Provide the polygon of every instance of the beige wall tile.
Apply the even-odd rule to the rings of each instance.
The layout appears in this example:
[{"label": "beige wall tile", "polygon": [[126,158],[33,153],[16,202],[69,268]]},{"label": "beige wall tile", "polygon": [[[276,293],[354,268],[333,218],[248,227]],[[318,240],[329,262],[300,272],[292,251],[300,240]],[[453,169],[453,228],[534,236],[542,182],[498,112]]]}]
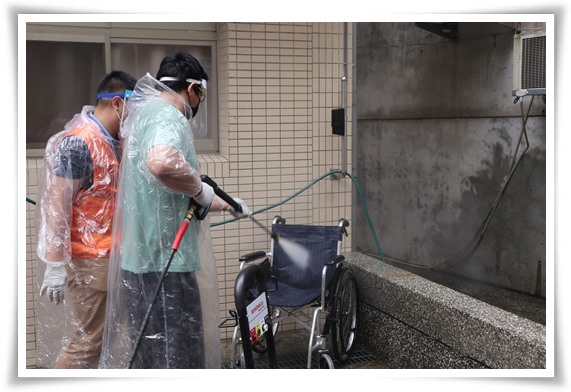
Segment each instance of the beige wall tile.
[{"label": "beige wall tile", "polygon": [[[200,155],[200,167],[218,182],[227,193],[245,200],[251,208],[258,210],[282,201],[332,169],[341,167],[342,162],[340,137],[332,134],[330,122],[331,108],[340,106],[341,77],[343,70],[343,23],[220,23],[218,47],[219,125],[219,140],[220,154]],[[340,217],[351,218],[351,197],[352,187],[349,179],[333,180],[326,178],[287,203],[259,214],[256,218],[269,226],[274,216],[280,213],[289,223],[308,224],[336,224]],[[257,250],[268,250],[269,238],[251,222],[246,220],[212,228],[220,287],[221,317],[234,307],[233,286],[239,268],[238,259],[242,254]],[[27,163],[27,194],[35,198],[37,180],[35,168],[43,165],[42,159],[28,158]],[[27,209],[27,260],[34,260],[35,238],[33,228],[34,207],[30,205]],[[27,295],[31,305],[38,286],[32,281],[35,271],[31,262],[27,272]],[[27,354],[27,366],[35,367],[35,353],[34,328],[28,330],[29,347]],[[222,222],[227,216],[211,216],[211,222]],[[34,325],[33,305],[28,315],[30,327]],[[344,240],[344,249],[349,250],[352,242],[350,237]],[[222,329],[223,338],[231,337],[231,329]],[[347,159],[351,163],[349,135]],[[349,75],[349,92],[353,75]],[[351,134],[351,122],[346,133]],[[348,103],[353,102],[349,94]],[[349,49],[349,62],[352,57]]]}]

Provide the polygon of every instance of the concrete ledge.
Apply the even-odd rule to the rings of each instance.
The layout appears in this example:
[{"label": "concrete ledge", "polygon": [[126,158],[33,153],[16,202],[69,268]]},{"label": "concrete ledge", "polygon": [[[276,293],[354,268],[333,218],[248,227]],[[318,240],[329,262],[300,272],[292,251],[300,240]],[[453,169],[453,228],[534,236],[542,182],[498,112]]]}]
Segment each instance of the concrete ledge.
[{"label": "concrete ledge", "polygon": [[503,310],[418,276],[357,252],[345,254],[348,266],[354,270],[359,284],[360,313],[359,340],[390,368],[449,368],[544,369],[546,365],[546,335],[545,326]]}]

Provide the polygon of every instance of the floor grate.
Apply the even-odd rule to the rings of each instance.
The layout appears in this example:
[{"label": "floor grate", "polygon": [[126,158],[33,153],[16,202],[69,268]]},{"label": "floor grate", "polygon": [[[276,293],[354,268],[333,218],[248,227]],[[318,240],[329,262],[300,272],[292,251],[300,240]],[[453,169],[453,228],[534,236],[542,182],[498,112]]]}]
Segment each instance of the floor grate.
[{"label": "floor grate", "polygon": [[[376,358],[362,350],[355,350],[345,364],[342,365],[333,357],[334,368],[362,368],[371,367],[371,364],[375,364],[374,367],[378,367]],[[277,355],[278,368],[283,369],[305,369],[307,364],[307,353],[300,352],[280,355]],[[269,369],[270,367],[267,355],[256,355],[254,365],[258,369]],[[318,354],[314,353],[312,356],[312,368],[318,368]],[[223,369],[230,369],[230,364],[223,364]]]}]

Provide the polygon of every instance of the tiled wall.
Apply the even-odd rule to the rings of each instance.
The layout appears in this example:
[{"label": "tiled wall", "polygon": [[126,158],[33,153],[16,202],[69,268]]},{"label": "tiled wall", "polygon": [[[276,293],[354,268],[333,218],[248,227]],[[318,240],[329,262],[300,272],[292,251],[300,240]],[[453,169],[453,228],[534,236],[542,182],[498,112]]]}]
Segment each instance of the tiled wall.
[{"label": "tiled wall", "polygon": [[[212,177],[225,192],[246,201],[252,211],[258,211],[281,203],[333,169],[343,169],[342,136],[331,134],[331,109],[342,106],[342,83],[346,83],[348,91],[347,172],[351,171],[351,84],[352,78],[351,23],[348,27],[348,82],[340,81],[344,74],[344,23],[225,23],[218,26],[218,61],[220,154],[200,155],[201,171]],[[327,176],[290,201],[255,215],[256,219],[269,227],[274,216],[281,215],[290,223],[305,224],[336,224],[339,218],[351,219],[352,182],[347,178],[334,180]],[[217,226],[225,217],[212,215],[212,235],[217,263],[220,291],[221,319],[228,315],[228,310],[234,308],[233,288],[239,265],[238,258],[248,252],[268,249],[269,239],[263,230],[247,219]],[[27,366],[35,366],[35,339],[33,298],[37,290],[33,266],[34,254],[33,205],[29,204],[27,223],[27,303],[28,309],[27,336]],[[35,198],[36,165],[41,165],[41,159],[29,158],[27,170],[28,197]],[[344,240],[345,251],[351,248],[351,235]],[[231,337],[231,330],[222,330],[223,338]]]}]

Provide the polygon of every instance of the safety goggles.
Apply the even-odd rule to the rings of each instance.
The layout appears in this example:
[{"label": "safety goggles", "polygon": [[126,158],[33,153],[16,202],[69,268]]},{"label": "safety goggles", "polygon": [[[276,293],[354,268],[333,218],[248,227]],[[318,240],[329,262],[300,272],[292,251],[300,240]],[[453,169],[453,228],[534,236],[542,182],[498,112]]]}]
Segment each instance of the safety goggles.
[{"label": "safety goggles", "polygon": [[189,78],[185,80],[190,83],[195,83],[194,87],[195,91],[196,92],[199,99],[199,102],[201,102],[205,99],[206,95],[206,91],[207,87],[206,86],[206,80],[202,79],[201,81]]}]

